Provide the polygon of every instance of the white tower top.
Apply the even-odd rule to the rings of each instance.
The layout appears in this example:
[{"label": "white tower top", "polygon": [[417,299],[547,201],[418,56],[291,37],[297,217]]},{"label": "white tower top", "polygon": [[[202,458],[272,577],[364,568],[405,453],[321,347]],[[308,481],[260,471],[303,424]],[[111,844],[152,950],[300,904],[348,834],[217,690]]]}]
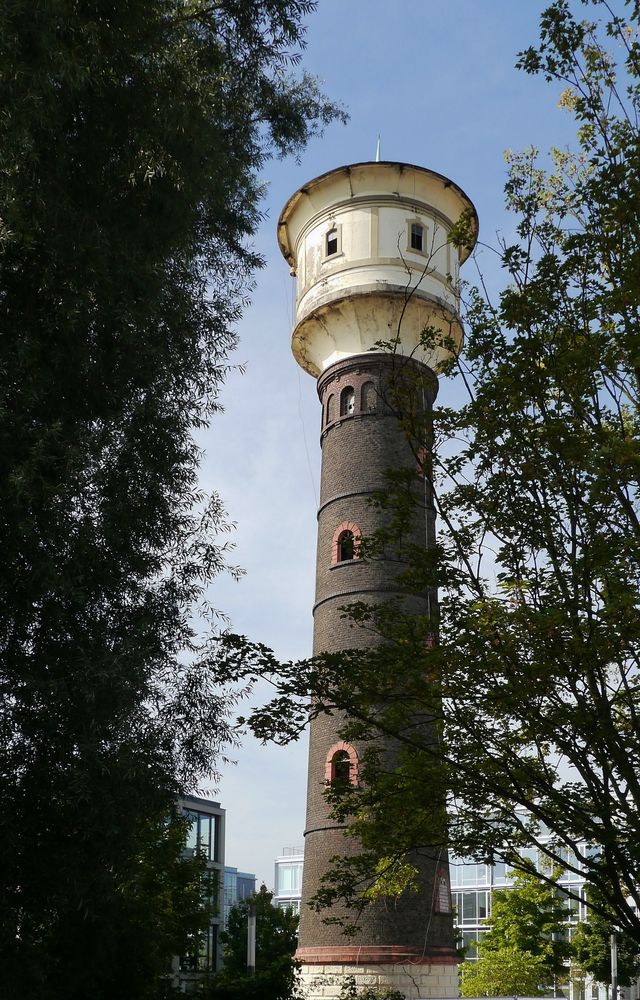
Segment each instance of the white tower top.
[{"label": "white tower top", "polygon": [[[316,377],[333,362],[357,354],[386,349],[378,343],[397,341],[396,351],[416,357],[436,371],[448,353],[446,346],[426,347],[421,343],[424,328],[434,328],[457,345],[463,337],[458,314],[458,272],[477,238],[478,222],[474,206],[461,189],[446,177],[418,166],[384,161],[359,163],[338,168],[313,179],[292,196],[283,209],[278,224],[278,243],[298,281],[292,348],[299,365]],[[465,211],[469,218],[472,246],[459,250],[448,242],[449,231]]]}]

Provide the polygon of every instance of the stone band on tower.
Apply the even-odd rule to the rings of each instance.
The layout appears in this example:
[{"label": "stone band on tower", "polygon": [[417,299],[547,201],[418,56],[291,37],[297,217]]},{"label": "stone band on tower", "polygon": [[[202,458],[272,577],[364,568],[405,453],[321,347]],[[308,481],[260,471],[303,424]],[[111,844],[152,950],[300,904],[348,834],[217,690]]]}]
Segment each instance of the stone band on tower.
[{"label": "stone band on tower", "polygon": [[[374,605],[399,596],[395,570],[382,560],[360,558],[359,543],[380,528],[380,514],[370,500],[384,486],[387,470],[416,466],[416,459],[389,393],[401,370],[420,391],[421,407],[429,411],[438,390],[436,373],[451,347],[460,344],[462,332],[458,316],[458,268],[471,250],[460,252],[447,240],[452,227],[465,212],[474,242],[477,226],[476,212],[466,195],[450,180],[424,168],[400,163],[372,162],[338,168],[311,181],[290,198],[279,219],[279,245],[299,281],[292,349],[298,363],[317,379],[322,411],[322,471],[314,616],[314,654],[368,646],[375,642],[370,633],[351,626],[339,609],[358,600]],[[305,904],[317,890],[332,856],[358,852],[358,845],[349,840],[333,818],[324,791],[338,777],[358,783],[358,748],[340,739],[341,718],[324,715],[313,721],[310,740],[303,894],[298,954],[308,997],[327,996],[326,980],[352,975],[401,990],[408,997],[458,996],[447,856],[442,852],[411,859],[420,872],[421,893],[400,900],[392,907],[368,905],[355,944]],[[416,544],[428,547],[435,543],[435,515],[428,495],[408,529]],[[424,615],[430,597],[402,597],[404,609]],[[436,334],[426,342],[425,329]]]}]

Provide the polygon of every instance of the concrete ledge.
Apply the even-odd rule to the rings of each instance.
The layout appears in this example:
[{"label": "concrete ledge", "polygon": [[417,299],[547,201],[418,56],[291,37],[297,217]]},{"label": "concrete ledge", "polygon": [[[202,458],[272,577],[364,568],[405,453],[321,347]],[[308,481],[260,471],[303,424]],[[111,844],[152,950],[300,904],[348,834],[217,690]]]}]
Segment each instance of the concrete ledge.
[{"label": "concrete ledge", "polygon": [[315,946],[298,948],[296,958],[304,964],[313,965],[321,965],[334,964],[359,966],[370,965],[403,964],[429,966],[436,964],[446,966],[457,965],[460,960],[458,955],[449,949],[431,947],[425,951],[419,951],[414,947],[398,945],[345,945],[335,946]]}]

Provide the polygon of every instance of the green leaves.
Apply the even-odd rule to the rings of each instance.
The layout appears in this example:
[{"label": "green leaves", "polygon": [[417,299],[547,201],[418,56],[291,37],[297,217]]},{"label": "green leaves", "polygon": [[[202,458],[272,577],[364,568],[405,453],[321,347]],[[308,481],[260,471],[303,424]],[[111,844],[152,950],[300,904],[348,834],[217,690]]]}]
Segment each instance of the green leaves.
[{"label": "green leaves", "polygon": [[301,19],[314,4],[286,0],[105,3],[101,0],[31,5],[11,0],[0,11],[0,78],[2,82],[0,209],[0,546],[0,737],[6,752],[0,765],[0,834],[3,850],[2,918],[3,990],[38,1000],[156,996],[175,946],[177,922],[154,887],[168,858],[161,828],[178,794],[213,772],[220,747],[234,743],[228,714],[236,696],[221,696],[210,669],[212,616],[203,599],[208,582],[225,567],[225,517],[217,498],[203,496],[197,485],[198,450],[192,437],[214,414],[237,321],[260,259],[247,245],[260,217],[261,170],[269,156],[297,150],[339,112],[308,76],[289,76],[304,35]]},{"label": "green leaves", "polygon": [[[589,974],[598,982],[611,984],[611,935],[616,926],[613,916],[597,891],[591,888],[587,892],[587,921],[579,923],[572,937],[572,974],[576,976]],[[637,940],[625,933],[617,934],[618,983],[623,986],[630,985],[637,977],[640,966],[640,956]]]},{"label": "green leaves", "polygon": [[466,962],[460,967],[461,981],[460,992],[463,997],[522,995],[529,997],[544,995],[540,985],[544,972],[544,963],[542,958],[512,947],[507,947],[487,955],[476,962]]},{"label": "green leaves", "polygon": [[[220,937],[224,947],[224,968],[209,980],[203,994],[213,1000],[232,1000],[249,997],[259,1000],[295,1000],[301,996],[298,980],[299,963],[293,958],[297,943],[298,917],[291,908],[280,908],[272,903],[273,896],[263,884],[259,891],[238,903],[229,913],[227,928]],[[255,905],[256,921],[256,959],[255,976],[247,976],[247,921],[249,905]]]},{"label": "green leaves", "polygon": [[564,918],[565,914],[557,889],[552,885],[543,884],[535,873],[517,875],[512,889],[492,892],[490,930],[482,935],[477,946],[477,961],[466,962],[461,966],[462,996],[500,996],[523,993],[528,996],[541,996],[547,987],[566,975],[565,963],[571,952],[569,941],[565,936]]}]

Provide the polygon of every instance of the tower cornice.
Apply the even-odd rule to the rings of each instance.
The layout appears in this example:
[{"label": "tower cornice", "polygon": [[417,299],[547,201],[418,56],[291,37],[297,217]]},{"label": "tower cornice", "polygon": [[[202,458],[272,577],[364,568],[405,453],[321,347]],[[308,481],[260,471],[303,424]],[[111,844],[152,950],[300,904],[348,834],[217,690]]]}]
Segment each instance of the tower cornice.
[{"label": "tower cornice", "polygon": [[[305,184],[289,198],[282,210],[278,222],[278,241],[282,254],[293,268],[295,263],[288,226],[294,212],[299,206],[302,199],[309,200],[313,194],[319,192],[340,177],[344,177],[348,183],[349,197],[353,199],[358,197],[357,186],[353,181],[363,169],[374,171],[379,181],[380,194],[404,200],[425,204],[422,200],[412,199],[400,183],[412,174],[423,177],[442,186],[443,190],[450,191],[460,199],[461,209],[469,212],[473,241],[460,257],[460,263],[464,262],[472,251],[479,233],[479,222],[476,208],[471,200],[460,186],[444,175],[423,166],[396,161],[363,161],[352,164],[347,164],[322,173]],[[394,184],[394,173],[398,179]],[[391,177],[391,187],[387,184]]]}]

